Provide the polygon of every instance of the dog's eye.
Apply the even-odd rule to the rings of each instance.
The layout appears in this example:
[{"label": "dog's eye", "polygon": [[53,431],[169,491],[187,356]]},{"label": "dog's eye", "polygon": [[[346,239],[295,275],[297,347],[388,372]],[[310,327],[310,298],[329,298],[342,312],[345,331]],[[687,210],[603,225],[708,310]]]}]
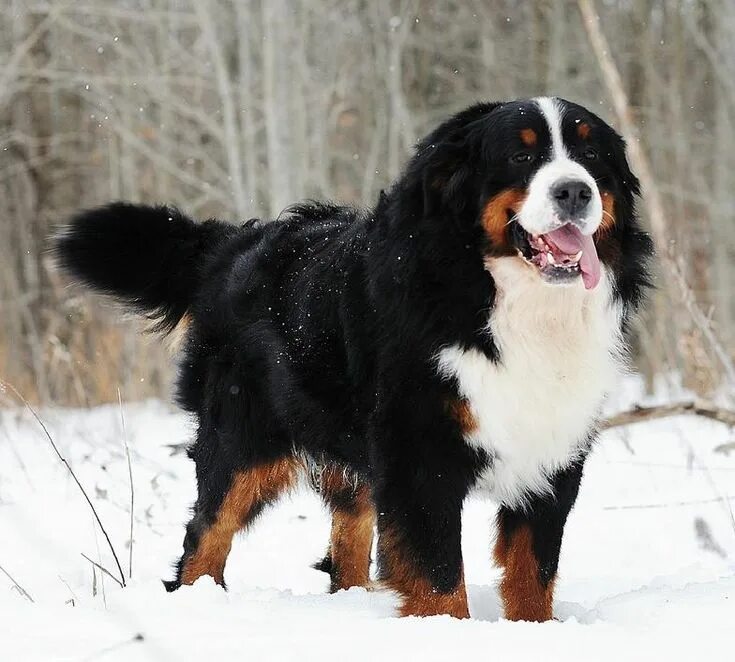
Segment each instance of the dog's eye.
[{"label": "dog's eye", "polygon": [[529,163],[535,159],[533,155],[527,152],[518,152],[511,156],[510,161],[515,164]]},{"label": "dog's eye", "polygon": [[597,151],[592,148],[589,147],[584,150],[583,154],[584,158],[590,161],[594,161],[598,158],[598,154]]}]

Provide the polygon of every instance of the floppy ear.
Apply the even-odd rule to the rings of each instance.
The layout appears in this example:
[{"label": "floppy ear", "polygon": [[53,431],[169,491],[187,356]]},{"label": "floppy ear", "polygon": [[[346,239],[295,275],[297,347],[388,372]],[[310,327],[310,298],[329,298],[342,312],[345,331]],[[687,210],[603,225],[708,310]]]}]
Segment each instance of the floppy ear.
[{"label": "floppy ear", "polygon": [[470,162],[471,151],[467,139],[468,129],[471,125],[502,105],[502,102],[477,104],[457,114],[442,124],[430,134],[419,144],[416,158],[418,167],[422,169],[424,211],[426,215],[436,214],[442,211],[457,215],[461,214],[465,209],[468,201],[467,186],[472,177],[473,171]]},{"label": "floppy ear", "polygon": [[626,144],[624,139],[615,132],[612,139],[613,148],[612,153],[612,161],[619,177],[623,185],[623,189],[631,191],[633,195],[640,195],[640,183],[638,179],[631,170],[626,155]]},{"label": "floppy ear", "polygon": [[458,215],[463,212],[467,201],[466,186],[470,179],[472,174],[468,161],[468,151],[459,143],[444,143],[436,146],[427,162],[423,171],[423,190],[424,214],[428,216],[435,215],[441,212],[448,212],[453,215]]}]

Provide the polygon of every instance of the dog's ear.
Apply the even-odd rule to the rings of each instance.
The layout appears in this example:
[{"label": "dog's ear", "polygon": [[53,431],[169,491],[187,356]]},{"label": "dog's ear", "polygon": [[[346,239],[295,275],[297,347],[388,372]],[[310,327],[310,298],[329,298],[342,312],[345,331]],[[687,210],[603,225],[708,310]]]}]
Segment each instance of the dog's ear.
[{"label": "dog's ear", "polygon": [[443,213],[458,216],[464,212],[468,202],[468,185],[474,174],[472,166],[472,142],[469,138],[472,125],[502,105],[502,103],[479,103],[457,114],[442,124],[430,134],[417,147],[416,164],[421,170],[423,185],[423,204],[425,216]]},{"label": "dog's ear", "polygon": [[432,153],[426,160],[423,172],[423,207],[425,216],[432,216],[448,212],[453,215],[458,215],[462,213],[467,197],[460,194],[466,190],[466,186],[471,176],[471,171],[469,167],[467,148],[462,142],[440,143],[431,147]]},{"label": "dog's ear", "polygon": [[632,192],[633,196],[640,194],[640,184],[638,179],[631,170],[626,155],[626,144],[624,139],[613,130],[610,141],[611,145],[611,152],[609,156],[616,172],[617,176],[620,178],[623,190]]}]

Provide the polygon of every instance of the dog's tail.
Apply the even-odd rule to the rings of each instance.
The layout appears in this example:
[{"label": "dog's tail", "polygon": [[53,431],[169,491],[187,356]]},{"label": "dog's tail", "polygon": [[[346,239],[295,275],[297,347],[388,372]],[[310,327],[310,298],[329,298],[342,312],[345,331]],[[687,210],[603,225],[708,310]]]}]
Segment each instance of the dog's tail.
[{"label": "dog's tail", "polygon": [[154,207],[124,203],[114,203],[106,206],[81,212],[54,237],[52,250],[58,265],[74,279],[98,291],[112,296],[137,311],[156,321],[155,330],[169,332],[178,324],[193,301],[201,281],[204,262],[218,244],[237,231],[235,226],[217,221],[195,222],[174,208],[163,206]]}]

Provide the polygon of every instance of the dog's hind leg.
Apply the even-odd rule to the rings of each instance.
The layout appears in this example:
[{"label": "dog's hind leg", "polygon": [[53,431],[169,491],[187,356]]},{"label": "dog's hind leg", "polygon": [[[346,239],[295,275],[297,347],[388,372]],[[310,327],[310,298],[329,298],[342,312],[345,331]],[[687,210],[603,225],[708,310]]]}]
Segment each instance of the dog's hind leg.
[{"label": "dog's hind leg", "polygon": [[291,455],[277,459],[257,464],[249,468],[237,470],[232,473],[227,488],[219,498],[213,497],[208,481],[200,485],[194,516],[187,526],[184,542],[184,553],[177,567],[176,579],[165,583],[167,590],[172,591],[184,584],[191,584],[204,575],[209,575],[219,584],[224,586],[224,570],[234,535],[237,531],[248,526],[266,506],[295,484],[301,463]]},{"label": "dog's hind leg", "polygon": [[332,515],[332,520],[329,549],[325,557],[313,567],[330,574],[330,591],[334,592],[356,586],[367,586],[369,579],[370,559],[376,516],[369,489],[366,483],[345,471],[343,467],[336,465],[329,465],[321,471],[318,482],[318,488]]}]

